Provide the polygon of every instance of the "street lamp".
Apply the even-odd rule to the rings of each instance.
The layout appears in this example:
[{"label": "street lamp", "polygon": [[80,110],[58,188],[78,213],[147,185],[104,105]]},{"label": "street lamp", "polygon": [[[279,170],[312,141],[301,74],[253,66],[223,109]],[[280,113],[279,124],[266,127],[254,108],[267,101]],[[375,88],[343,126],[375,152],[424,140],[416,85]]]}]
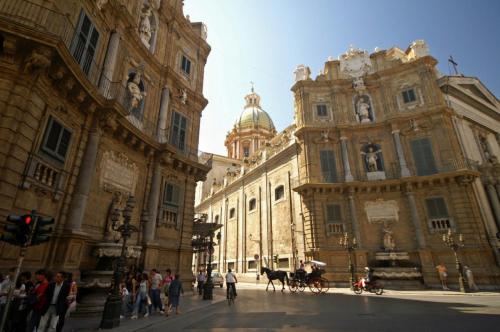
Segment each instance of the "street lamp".
[{"label": "street lamp", "polygon": [[462,265],[460,261],[457,253],[459,249],[464,247],[463,235],[459,234],[457,242],[455,239],[450,228],[447,233],[442,235],[444,236],[442,238],[445,245],[453,250],[455,258],[456,268],[458,272],[459,276],[459,284],[460,292],[465,293],[464,280],[463,276]]},{"label": "street lamp", "polygon": [[348,233],[344,233],[344,236],[340,238],[339,243],[348,253],[349,266],[350,280],[350,286],[351,290],[353,289],[354,275],[354,269],[353,262],[351,256],[353,251],[357,248],[357,244],[356,239],[355,237],[349,238]]},{"label": "street lamp", "polygon": [[[209,233],[208,253],[209,252],[208,258],[207,269],[206,267],[207,273],[207,280],[204,286],[203,299],[206,300],[212,300],[213,298],[213,290],[212,275],[211,277],[212,271],[212,256],[214,252],[214,244],[213,240],[214,234],[214,230],[210,230]],[[218,245],[221,238],[221,235],[219,231],[216,237],[218,241]]]},{"label": "street lamp", "polygon": [[139,232],[138,228],[130,224],[133,210],[136,202],[134,197],[130,196],[122,213],[123,217],[123,224],[117,225],[118,218],[116,212],[114,215],[112,227],[113,230],[120,233],[123,240],[120,257],[117,258],[113,274],[113,287],[106,300],[102,318],[100,328],[105,329],[111,329],[120,325],[120,317],[122,302],[119,286],[123,275],[126,257],[126,243],[128,238],[130,238],[133,232]]}]

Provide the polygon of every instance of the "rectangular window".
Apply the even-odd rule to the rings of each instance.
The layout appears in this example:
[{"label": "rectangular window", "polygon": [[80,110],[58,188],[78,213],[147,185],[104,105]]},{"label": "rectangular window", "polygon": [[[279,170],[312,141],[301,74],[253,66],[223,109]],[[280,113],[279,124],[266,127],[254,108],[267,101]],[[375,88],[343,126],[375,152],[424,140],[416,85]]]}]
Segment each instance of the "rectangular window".
[{"label": "rectangular window", "polygon": [[99,38],[99,33],[85,12],[82,9],[77,27],[77,28],[73,37],[71,52],[76,61],[87,75],[89,74],[96,51]]},{"label": "rectangular window", "polygon": [[437,169],[434,157],[430,140],[428,138],[424,138],[411,141],[411,146],[413,157],[416,167],[417,175],[422,176],[429,175],[437,173]]},{"label": "rectangular window", "polygon": [[284,198],[284,187],[285,186],[281,185],[276,188],[275,189],[275,201],[277,201]]},{"label": "rectangular window", "polygon": [[439,231],[440,230],[446,230],[451,228],[451,220],[449,216],[445,200],[441,197],[437,197],[433,198],[429,198],[425,200],[429,222],[429,226],[431,230]]},{"label": "rectangular window", "polygon": [[321,152],[320,150],[320,155],[321,169],[323,177],[323,181],[329,183],[333,183],[337,182],[337,178],[335,164],[335,159],[334,154],[332,150],[322,150]]},{"label": "rectangular window", "polygon": [[402,92],[404,103],[410,103],[416,101],[416,97],[414,89],[409,89]]},{"label": "rectangular window", "polygon": [[235,217],[235,208],[231,208],[229,214],[229,218],[231,219]]},{"label": "rectangular window", "polygon": [[257,262],[253,260],[252,261],[248,261],[248,270],[253,270],[257,269]]},{"label": "rectangular window", "polygon": [[162,218],[162,222],[168,225],[177,225],[179,221],[179,216],[180,208],[179,210],[180,202],[180,187],[176,185],[170,183],[166,183],[164,188],[163,201],[163,206],[161,218]]},{"label": "rectangular window", "polygon": [[187,57],[183,55],[182,58],[181,64],[181,68],[184,73],[189,76],[190,74],[191,62]]},{"label": "rectangular window", "polygon": [[328,115],[327,110],[327,106],[324,104],[318,104],[320,105],[316,105],[316,110],[318,118],[319,117],[327,117]]},{"label": "rectangular window", "polygon": [[174,112],[172,117],[172,121],[170,143],[183,152],[185,150],[187,126],[187,118],[179,113],[178,112]]},{"label": "rectangular window", "polygon": [[343,223],[341,213],[341,209],[340,205],[336,204],[327,204],[326,207],[326,217],[327,233],[330,234],[342,234],[344,231]]},{"label": "rectangular window", "polygon": [[289,268],[289,259],[287,258],[279,258],[278,263],[278,268],[287,269]]},{"label": "rectangular window", "polygon": [[71,138],[71,132],[53,118],[50,117],[45,130],[44,138],[41,150],[58,161],[64,162],[69,146]]},{"label": "rectangular window", "polygon": [[256,206],[256,200],[257,199],[253,198],[249,201],[249,211],[251,211],[255,210]]}]

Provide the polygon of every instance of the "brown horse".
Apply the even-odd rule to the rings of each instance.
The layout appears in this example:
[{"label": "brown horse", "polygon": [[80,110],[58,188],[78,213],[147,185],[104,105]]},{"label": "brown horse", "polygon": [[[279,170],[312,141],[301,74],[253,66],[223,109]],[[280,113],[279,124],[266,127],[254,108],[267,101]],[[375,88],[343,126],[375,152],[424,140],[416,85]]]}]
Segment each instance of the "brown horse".
[{"label": "brown horse", "polygon": [[286,284],[289,285],[289,281],[288,276],[286,271],[282,271],[280,270],[276,271],[270,270],[270,269],[266,267],[262,267],[261,270],[261,274],[262,276],[265,272],[269,281],[266,287],[266,291],[268,291],[268,287],[270,283],[273,287],[273,291],[275,291],[275,287],[272,281],[278,279],[282,284],[282,289],[281,291],[283,292],[285,288],[285,278],[286,280]]}]

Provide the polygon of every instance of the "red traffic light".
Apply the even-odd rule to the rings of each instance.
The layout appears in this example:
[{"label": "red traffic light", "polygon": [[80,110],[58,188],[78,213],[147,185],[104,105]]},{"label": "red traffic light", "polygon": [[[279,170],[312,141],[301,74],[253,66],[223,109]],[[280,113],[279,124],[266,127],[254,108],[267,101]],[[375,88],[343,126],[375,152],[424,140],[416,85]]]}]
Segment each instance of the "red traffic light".
[{"label": "red traffic light", "polygon": [[23,220],[26,225],[30,225],[31,221],[32,223],[32,219],[31,215],[25,215],[24,217],[23,215]]}]

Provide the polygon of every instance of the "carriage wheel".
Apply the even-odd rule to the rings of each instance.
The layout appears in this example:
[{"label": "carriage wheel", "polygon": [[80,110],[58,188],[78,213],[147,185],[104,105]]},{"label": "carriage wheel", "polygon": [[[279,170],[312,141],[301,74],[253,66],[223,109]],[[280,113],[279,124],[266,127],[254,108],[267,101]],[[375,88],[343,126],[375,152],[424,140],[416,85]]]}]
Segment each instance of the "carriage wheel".
[{"label": "carriage wheel", "polygon": [[289,287],[290,291],[294,293],[298,291],[299,285],[298,281],[294,280],[291,280],[289,284]]},{"label": "carriage wheel", "polygon": [[305,284],[301,282],[302,283],[299,283],[298,289],[301,293],[302,292],[305,290]]},{"label": "carriage wheel", "polygon": [[320,278],[315,278],[310,281],[309,286],[310,290],[314,293],[317,294],[321,293],[322,289],[321,281]]},{"label": "carriage wheel", "polygon": [[322,292],[325,293],[329,290],[329,280],[325,278],[321,278],[320,281],[322,289]]}]

